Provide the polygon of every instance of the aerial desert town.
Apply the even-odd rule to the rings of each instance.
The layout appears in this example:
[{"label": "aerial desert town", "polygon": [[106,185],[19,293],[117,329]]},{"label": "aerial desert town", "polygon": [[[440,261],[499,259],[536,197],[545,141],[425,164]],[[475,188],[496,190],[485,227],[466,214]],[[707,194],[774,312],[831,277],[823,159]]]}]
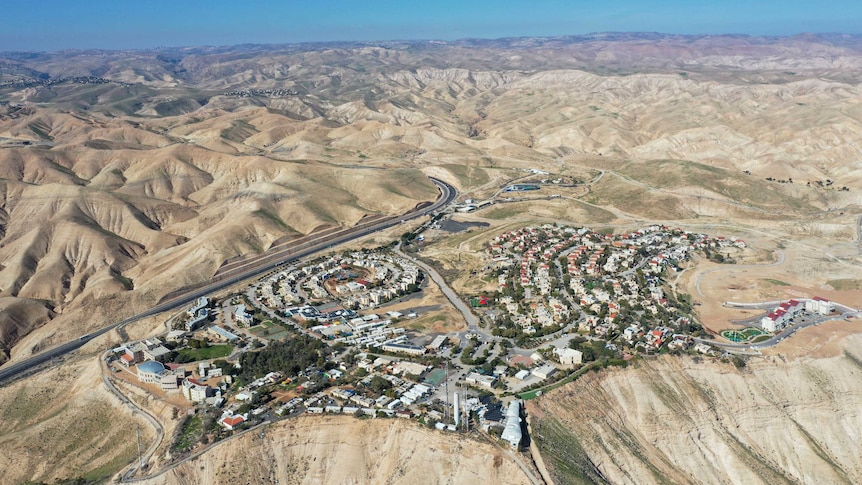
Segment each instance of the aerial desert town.
[{"label": "aerial desert town", "polygon": [[249,8],[223,2],[57,2],[42,9],[9,0],[0,39],[0,420],[0,485],[191,484],[395,485],[718,484],[862,484],[862,122],[862,9],[853,2],[633,2],[309,2],[262,2]]}]

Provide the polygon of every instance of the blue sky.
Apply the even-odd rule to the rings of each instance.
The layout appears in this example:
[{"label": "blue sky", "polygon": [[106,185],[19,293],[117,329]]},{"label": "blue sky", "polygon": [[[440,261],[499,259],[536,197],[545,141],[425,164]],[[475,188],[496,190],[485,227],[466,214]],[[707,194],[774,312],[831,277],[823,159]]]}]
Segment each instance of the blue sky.
[{"label": "blue sky", "polygon": [[201,45],[229,45],[243,43],[281,43],[342,40],[442,39],[451,40],[468,37],[495,38],[513,36],[544,36],[613,31],[640,31],[691,34],[740,33],[762,35],[789,35],[802,32],[829,32],[862,33],[862,0],[671,0],[663,1],[609,0],[544,0],[522,1],[490,0],[375,1],[371,0],[296,0],[231,2],[212,0],[1,0],[0,7],[4,19],[0,28],[0,51],[21,50],[55,50],[69,48],[101,48],[114,49]]}]

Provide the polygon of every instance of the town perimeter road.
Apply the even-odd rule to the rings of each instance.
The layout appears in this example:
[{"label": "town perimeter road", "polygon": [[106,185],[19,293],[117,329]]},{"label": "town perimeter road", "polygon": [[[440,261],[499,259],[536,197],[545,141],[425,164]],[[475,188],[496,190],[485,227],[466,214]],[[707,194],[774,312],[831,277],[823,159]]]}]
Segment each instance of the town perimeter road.
[{"label": "town perimeter road", "polygon": [[401,251],[400,244],[395,247],[394,252],[405,258],[410,260],[426,272],[437,285],[452,304],[462,315],[467,325],[467,331],[482,334],[487,340],[488,336],[478,327],[479,319],[472,312],[466,304],[452,288],[447,284],[445,280],[435,269],[421,261],[406,254]]},{"label": "town perimeter road", "polygon": [[[147,464],[164,438],[164,428],[156,418],[135,404],[123,394],[119,390],[110,379],[110,370],[107,366],[105,359],[109,352],[107,351],[100,356],[100,367],[102,371],[102,377],[106,387],[124,404],[128,406],[134,414],[138,414],[145,418],[156,430],[156,436],[153,442],[142,456],[143,463]],[[137,458],[122,476],[124,477],[129,476],[136,471],[139,464]]]}]

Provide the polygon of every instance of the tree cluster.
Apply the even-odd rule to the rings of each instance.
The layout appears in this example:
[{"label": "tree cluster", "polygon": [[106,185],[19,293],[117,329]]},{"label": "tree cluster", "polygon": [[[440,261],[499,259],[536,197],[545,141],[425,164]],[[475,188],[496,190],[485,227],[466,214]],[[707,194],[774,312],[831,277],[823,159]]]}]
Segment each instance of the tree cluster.
[{"label": "tree cluster", "polygon": [[241,368],[240,378],[247,382],[271,372],[281,372],[287,377],[297,376],[302,370],[312,365],[324,367],[326,347],[324,343],[314,338],[303,335],[298,335],[285,340],[271,343],[259,352],[245,352],[240,359]]}]

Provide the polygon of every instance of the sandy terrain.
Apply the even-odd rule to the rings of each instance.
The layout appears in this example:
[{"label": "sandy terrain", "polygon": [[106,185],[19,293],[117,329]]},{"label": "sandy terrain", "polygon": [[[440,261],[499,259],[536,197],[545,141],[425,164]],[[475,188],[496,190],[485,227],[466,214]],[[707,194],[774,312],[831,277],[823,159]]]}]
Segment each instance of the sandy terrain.
[{"label": "sandy terrain", "polygon": [[[265,250],[275,241],[334,226],[351,226],[365,216],[403,212],[437,193],[426,176],[439,176],[459,187],[466,197],[487,198],[510,180],[530,178],[524,168],[595,182],[585,189],[543,188],[542,194],[559,193],[564,199],[496,205],[475,215],[494,222],[523,218],[611,225],[626,220],[765,221],[794,236],[811,237],[813,250],[853,238],[852,215],[820,217],[818,211],[859,205],[862,174],[855,164],[862,131],[858,86],[847,81],[862,64],[857,44],[841,38],[761,39],[738,55],[726,54],[741,42],[732,36],[703,39],[634,38],[623,35],[607,40],[537,42],[515,61],[505,54],[508,43],[412,52],[362,47],[332,51],[282,51],[262,47],[248,62],[225,58],[222,53],[177,54],[189,76],[181,81],[164,70],[163,59],[114,53],[84,59],[74,52],[8,60],[11,65],[55,74],[92,71],[108,81],[95,87],[68,83],[3,88],[0,97],[14,103],[0,108],[0,136],[6,140],[0,153],[0,208],[5,227],[0,239],[0,298],[19,298],[40,311],[0,310],[0,344],[14,360],[151,304],[168,292],[209,279],[225,260]],[[224,91],[274,88],[299,92],[290,96],[233,97]],[[350,59],[363,59],[364,70],[340,72],[335,83],[332,68]],[[440,56],[450,68],[404,68]],[[662,46],[646,58],[630,55],[650,43]],[[822,67],[823,55],[841,59],[840,67]],[[736,66],[747,75],[739,78],[720,66]],[[52,318],[48,331],[26,336]],[[129,78],[133,63],[147,67]],[[456,281],[471,291],[482,287]]]}]

